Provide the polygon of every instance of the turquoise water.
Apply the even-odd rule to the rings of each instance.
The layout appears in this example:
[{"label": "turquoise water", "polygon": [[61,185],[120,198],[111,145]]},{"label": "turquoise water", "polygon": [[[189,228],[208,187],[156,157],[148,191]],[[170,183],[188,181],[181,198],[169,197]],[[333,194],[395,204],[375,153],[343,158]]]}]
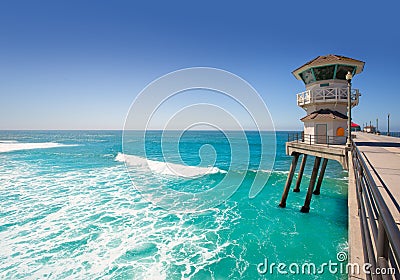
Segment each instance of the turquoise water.
[{"label": "turquoise water", "polygon": [[[313,196],[310,214],[299,213],[304,199],[313,161],[309,158],[300,193],[290,192],[285,210],[278,207],[291,159],[285,153],[286,132],[277,132],[276,156],[273,170],[264,170],[260,165],[260,136],[256,133],[248,132],[250,162],[231,166],[232,156],[227,148],[229,144],[222,134],[215,132],[191,132],[183,135],[178,147],[164,143],[164,152],[178,148],[184,164],[208,166],[212,163],[216,168],[205,174],[192,178],[188,178],[144,170],[138,162],[141,157],[133,157],[134,164],[127,168],[120,158],[123,152],[128,156],[138,156],[134,150],[122,149],[122,131],[1,131],[0,136],[0,195],[0,279],[36,279],[209,279],[345,279],[347,275],[326,271],[321,275],[284,275],[277,272],[260,274],[256,266],[267,258],[269,264],[282,262],[286,264],[312,262],[317,266],[328,261],[337,261],[337,253],[347,250],[347,175],[336,162],[329,161],[320,196]],[[177,191],[200,192],[212,188],[226,176],[228,169],[244,176],[244,181],[235,193],[225,202],[194,213],[174,213],[146,200],[136,188],[140,185],[151,190],[163,184]],[[159,132],[148,133],[146,156],[158,166],[162,165]],[[256,175],[262,173],[270,176],[267,184],[255,198],[249,199],[249,186]],[[214,162],[209,162],[199,155],[199,148],[206,144],[213,146],[204,153],[215,153]],[[178,164],[178,157],[173,153],[167,154],[167,160]]]}]

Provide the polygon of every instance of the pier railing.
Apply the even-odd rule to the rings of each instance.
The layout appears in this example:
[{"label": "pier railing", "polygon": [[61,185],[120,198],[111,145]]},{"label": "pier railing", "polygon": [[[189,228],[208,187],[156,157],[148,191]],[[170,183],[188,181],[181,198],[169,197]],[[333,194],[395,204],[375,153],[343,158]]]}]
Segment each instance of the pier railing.
[{"label": "pier railing", "polygon": [[[317,89],[308,90],[297,94],[297,105],[302,106],[311,103],[337,102],[347,102],[348,90],[347,88],[315,88]],[[352,106],[357,106],[360,94],[358,89],[352,89],[351,97],[352,101]]]},{"label": "pier railing", "polygon": [[[353,141],[351,151],[357,194],[357,201],[358,205],[365,263],[371,264],[371,274],[366,274],[367,279],[393,279],[393,272],[395,272],[395,279],[399,279],[400,253],[400,231],[372,176],[360,152]],[[384,272],[382,271],[390,272],[380,274],[375,272]]]},{"label": "pier railing", "polygon": [[305,134],[302,132],[298,133],[289,133],[288,136],[288,142],[302,142],[309,145],[318,144],[330,146],[331,145],[343,145],[346,141],[346,137],[344,136],[319,135],[317,134]]},{"label": "pier railing", "polygon": [[387,132],[381,132],[381,135],[386,135],[388,136],[400,138],[400,132],[389,132],[389,136]]}]

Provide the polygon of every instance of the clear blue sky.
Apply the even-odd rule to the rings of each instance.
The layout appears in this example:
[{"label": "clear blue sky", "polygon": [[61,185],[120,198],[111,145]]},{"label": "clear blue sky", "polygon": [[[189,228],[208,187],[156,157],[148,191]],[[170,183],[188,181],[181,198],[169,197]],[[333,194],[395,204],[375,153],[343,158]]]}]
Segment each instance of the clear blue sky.
[{"label": "clear blue sky", "polygon": [[400,42],[399,16],[400,6],[398,1],[194,1],[103,1],[99,0],[31,1],[8,0],[0,2],[0,129],[121,129],[128,109],[135,96],[151,81],[166,73],[186,67],[205,66],[220,68],[234,73],[244,78],[261,94],[271,113],[277,129],[284,130],[302,128],[302,123],[298,120],[306,113],[295,104],[295,93],[303,91],[304,85],[291,74],[292,70],[319,55],[336,54],[352,57],[366,62],[364,73],[354,77],[353,86],[360,89],[362,93],[360,104],[353,112],[354,121],[361,124],[379,118],[379,128],[385,132],[387,113],[391,113],[391,129],[400,131],[400,87],[398,73]]}]

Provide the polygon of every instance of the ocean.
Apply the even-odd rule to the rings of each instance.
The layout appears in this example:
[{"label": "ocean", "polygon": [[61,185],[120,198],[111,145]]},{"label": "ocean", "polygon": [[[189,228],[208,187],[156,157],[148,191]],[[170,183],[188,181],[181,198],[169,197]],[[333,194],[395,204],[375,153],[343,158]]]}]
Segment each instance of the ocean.
[{"label": "ocean", "polygon": [[[135,150],[135,142],[123,141],[123,131],[0,131],[0,279],[347,279],[344,271],[329,271],[325,263],[346,264],[346,259],[338,260],[338,254],[347,255],[347,174],[337,162],[329,161],[320,195],[312,198],[310,214],[300,213],[310,176],[313,160],[309,157],[300,193],[289,192],[286,209],[278,207],[292,158],[284,153],[288,132],[276,132],[276,155],[264,154],[267,167],[260,166],[263,151],[259,142],[264,136],[268,139],[274,136],[272,132],[246,132],[247,148],[233,153],[229,150],[232,140],[215,131],[169,132],[162,142],[162,133],[156,130],[146,133],[146,151]],[[252,183],[258,175],[268,181],[253,193],[255,197],[249,197]],[[209,197],[201,195],[218,187],[225,180],[220,193]],[[317,272],[301,272],[303,264],[315,264]],[[240,178],[240,185],[232,186],[236,178]],[[186,199],[186,194],[197,201]]]}]

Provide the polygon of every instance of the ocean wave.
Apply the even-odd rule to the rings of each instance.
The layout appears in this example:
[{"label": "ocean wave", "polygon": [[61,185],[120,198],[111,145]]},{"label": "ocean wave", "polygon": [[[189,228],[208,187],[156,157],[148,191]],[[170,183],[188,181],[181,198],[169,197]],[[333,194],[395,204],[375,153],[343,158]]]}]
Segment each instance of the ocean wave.
[{"label": "ocean wave", "polygon": [[22,143],[15,141],[9,141],[4,140],[0,141],[0,153],[15,151],[21,150],[38,149],[52,148],[61,147],[67,147],[76,146],[78,145],[72,144],[62,144],[53,142],[37,143]]},{"label": "ocean wave", "polygon": [[191,166],[159,161],[151,160],[137,156],[131,155],[127,155],[122,153],[118,153],[115,160],[121,162],[125,162],[127,166],[131,167],[135,167],[145,169],[150,169],[152,172],[163,175],[169,175],[181,177],[190,178],[200,177],[206,175],[221,173],[227,173],[227,171],[219,169],[218,167],[207,167]]},{"label": "ocean wave", "polygon": [[257,173],[259,172],[264,173],[270,173],[270,174],[272,173],[285,175],[289,173],[289,171],[272,170],[266,169],[257,169],[259,170],[253,169],[249,169],[250,172]]}]

